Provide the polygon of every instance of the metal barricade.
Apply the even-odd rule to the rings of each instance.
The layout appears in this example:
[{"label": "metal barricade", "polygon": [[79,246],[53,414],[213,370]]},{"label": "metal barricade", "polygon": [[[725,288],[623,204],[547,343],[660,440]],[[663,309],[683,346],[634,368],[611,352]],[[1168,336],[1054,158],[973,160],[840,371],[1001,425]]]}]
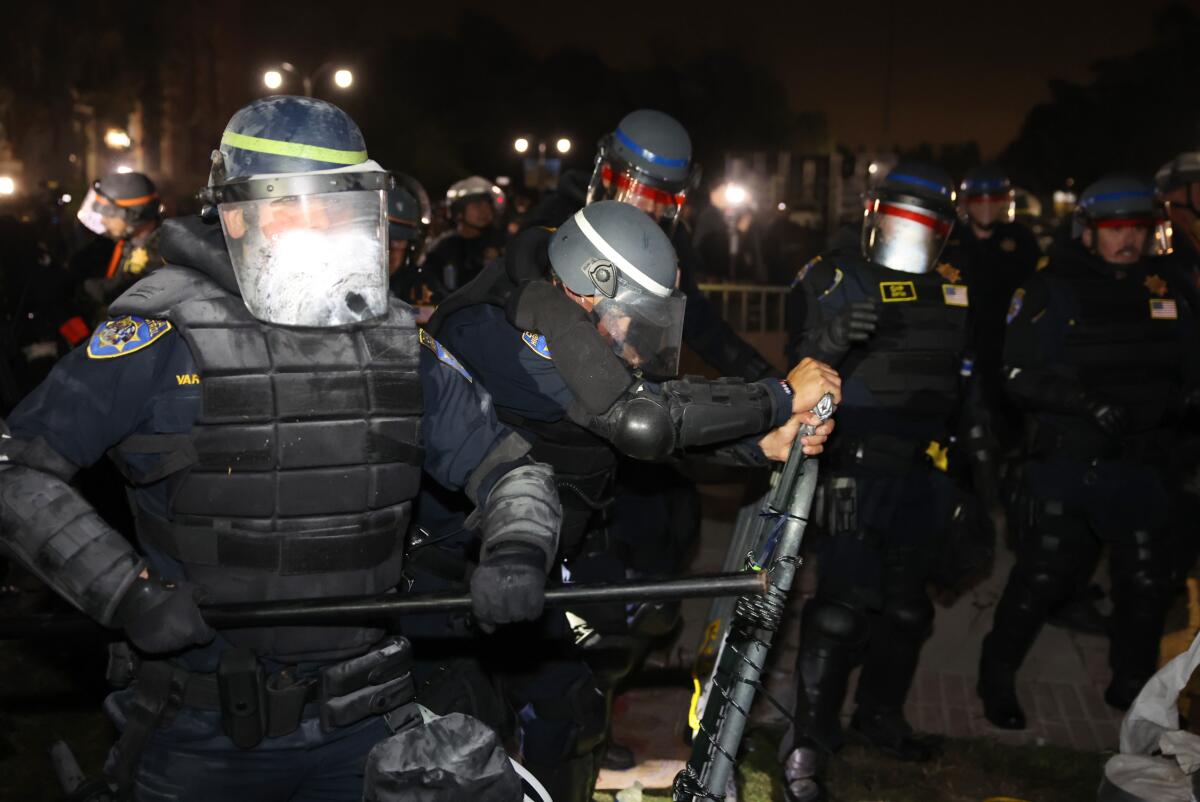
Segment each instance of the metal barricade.
[{"label": "metal barricade", "polygon": [[789,287],[783,286],[711,283],[698,285],[700,289],[712,303],[716,305],[723,319],[738,333],[776,333],[785,331],[785,308]]}]

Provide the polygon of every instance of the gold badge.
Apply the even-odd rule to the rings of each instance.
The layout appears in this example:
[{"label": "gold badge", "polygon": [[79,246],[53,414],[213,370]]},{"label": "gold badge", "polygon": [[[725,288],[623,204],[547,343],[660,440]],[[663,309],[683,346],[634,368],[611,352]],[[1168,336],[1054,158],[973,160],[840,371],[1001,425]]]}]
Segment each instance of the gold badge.
[{"label": "gold badge", "polygon": [[917,295],[914,282],[910,281],[893,281],[891,282],[880,282],[879,287],[881,300],[885,303],[892,302],[916,301]]},{"label": "gold badge", "polygon": [[1144,282],[1144,286],[1153,294],[1161,298],[1167,294],[1168,288],[1166,281],[1156,274],[1148,275]]},{"label": "gold badge", "polygon": [[961,279],[961,271],[957,268],[947,262],[942,262],[936,266],[936,272],[948,281],[954,283],[958,283]]},{"label": "gold badge", "polygon": [[143,247],[137,247],[132,252],[126,264],[126,272],[134,274],[140,273],[146,266],[149,260],[149,256],[147,250]]}]

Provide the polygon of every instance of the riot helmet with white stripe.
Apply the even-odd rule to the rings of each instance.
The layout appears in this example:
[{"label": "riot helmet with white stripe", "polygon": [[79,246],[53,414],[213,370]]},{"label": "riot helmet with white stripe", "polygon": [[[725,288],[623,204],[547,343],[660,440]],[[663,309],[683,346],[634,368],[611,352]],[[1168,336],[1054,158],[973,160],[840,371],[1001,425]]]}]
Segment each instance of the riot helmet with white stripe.
[{"label": "riot helmet with white stripe", "polygon": [[672,226],[676,222],[690,190],[694,188],[699,172],[692,162],[692,144],[686,129],[671,116],[657,110],[641,109],[626,115],[612,132],[604,136],[599,143],[592,177],[588,188],[587,203],[605,199],[617,200],[639,208],[656,219],[668,221]]},{"label": "riot helmet with white stripe", "polygon": [[867,196],[862,238],[862,250],[865,257],[877,264],[899,271],[917,274],[929,272],[936,263],[948,238],[956,218],[955,193],[950,177],[936,167],[915,163],[902,163],[891,170],[883,180]]},{"label": "riot helmet with white stripe", "polygon": [[677,257],[668,237],[651,218],[630,205],[616,201],[603,201],[584,207],[557,230],[547,250],[555,276],[576,302],[591,312],[598,329],[621,359],[647,376],[662,378],[677,375],[686,297],[675,288],[678,272]]},{"label": "riot helmet with white stripe", "polygon": [[386,191],[392,186],[392,177],[368,157],[362,134],[351,118],[333,104],[312,98],[277,96],[257,99],[234,114],[223,133],[219,149],[213,152],[209,183],[201,193],[208,216],[214,208],[220,219],[243,300],[254,317],[273,324],[310,327],[336,327],[373,319],[387,314],[388,300]]}]

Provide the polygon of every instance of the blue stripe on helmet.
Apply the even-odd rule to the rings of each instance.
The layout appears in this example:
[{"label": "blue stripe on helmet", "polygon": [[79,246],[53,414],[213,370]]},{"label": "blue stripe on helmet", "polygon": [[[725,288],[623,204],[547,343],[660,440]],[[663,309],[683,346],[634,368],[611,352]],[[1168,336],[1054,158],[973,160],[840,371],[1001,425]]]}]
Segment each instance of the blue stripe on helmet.
[{"label": "blue stripe on helmet", "polygon": [[998,179],[986,180],[981,181],[977,180],[969,180],[964,182],[965,188],[969,191],[990,191],[996,189],[1006,189],[1011,184],[1007,179],[999,178]]},{"label": "blue stripe on helmet", "polygon": [[1152,190],[1146,189],[1144,190],[1129,190],[1105,193],[1099,194],[1083,200],[1080,205],[1085,207],[1089,207],[1095,203],[1132,198],[1152,199],[1154,194]]},{"label": "blue stripe on helmet", "polygon": [[638,144],[618,128],[614,133],[617,139],[627,147],[637,151],[641,157],[653,164],[657,164],[669,167],[686,167],[689,161],[687,158],[681,159],[670,158],[658,155],[644,148]]},{"label": "blue stripe on helmet", "polygon": [[944,195],[949,195],[951,190],[947,187],[942,185],[937,182],[911,175],[891,173],[886,177],[885,182],[889,182],[893,180],[901,181],[926,187]]}]

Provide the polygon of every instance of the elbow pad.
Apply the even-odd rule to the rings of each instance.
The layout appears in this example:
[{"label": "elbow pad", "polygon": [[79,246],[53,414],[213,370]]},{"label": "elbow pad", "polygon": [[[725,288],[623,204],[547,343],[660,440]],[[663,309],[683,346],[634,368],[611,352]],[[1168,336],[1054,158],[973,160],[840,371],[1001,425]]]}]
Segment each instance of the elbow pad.
[{"label": "elbow pad", "polygon": [[112,626],[118,605],[144,567],[144,561],[124,538],[107,524],[79,494],[58,476],[28,466],[0,462],[0,543],[22,564],[78,609],[104,625]]},{"label": "elbow pad", "polygon": [[766,388],[758,384],[748,384],[739,379],[724,378],[713,381],[696,376],[665,382],[657,392],[641,383],[603,415],[583,422],[586,427],[609,440],[619,452],[638,460],[660,460],[678,450],[706,446],[739,439],[767,431],[775,418],[774,403]]},{"label": "elbow pad", "polygon": [[518,545],[537,549],[545,558],[545,570],[549,571],[556,557],[562,518],[562,511],[552,469],[548,464],[532,463],[517,467],[499,478],[488,495],[484,510],[485,520],[479,561],[485,561],[506,548]]}]

